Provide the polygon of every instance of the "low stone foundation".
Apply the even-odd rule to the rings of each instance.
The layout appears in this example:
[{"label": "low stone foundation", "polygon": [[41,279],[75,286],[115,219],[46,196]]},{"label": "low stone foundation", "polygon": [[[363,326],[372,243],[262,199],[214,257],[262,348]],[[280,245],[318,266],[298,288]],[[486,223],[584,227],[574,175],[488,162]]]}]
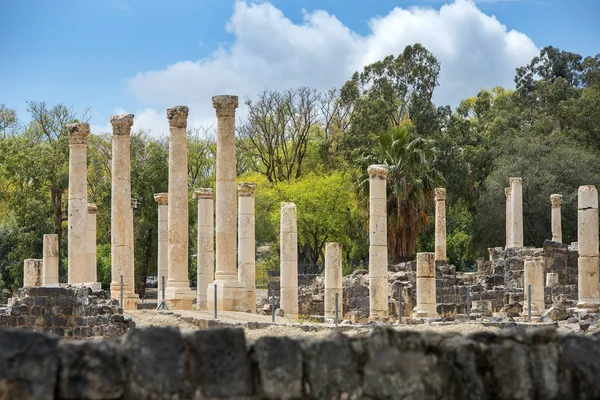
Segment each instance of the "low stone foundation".
[{"label": "low stone foundation", "polygon": [[600,398],[600,387],[597,383],[597,373],[600,369],[600,343],[595,336],[560,335],[553,329],[512,330],[500,333],[481,333],[464,336],[376,327],[368,336],[351,338],[335,332],[323,338],[264,337],[247,344],[242,329],[231,328],[202,330],[183,335],[175,328],[134,329],[120,339],[93,341],[59,341],[43,334],[0,330],[0,392],[4,398],[25,399],[70,398],[75,399],[205,399],[209,398],[264,399],[296,398],[429,399],[587,399]]},{"label": "low stone foundation", "polygon": [[117,300],[111,299],[106,292],[102,291],[93,292],[89,287],[26,287],[18,290],[18,296],[9,299],[8,307],[0,308],[0,327],[29,329],[34,331],[52,333],[60,337],[69,338],[86,338],[95,336],[110,337],[120,336],[135,325],[130,319],[126,320],[122,313]]}]

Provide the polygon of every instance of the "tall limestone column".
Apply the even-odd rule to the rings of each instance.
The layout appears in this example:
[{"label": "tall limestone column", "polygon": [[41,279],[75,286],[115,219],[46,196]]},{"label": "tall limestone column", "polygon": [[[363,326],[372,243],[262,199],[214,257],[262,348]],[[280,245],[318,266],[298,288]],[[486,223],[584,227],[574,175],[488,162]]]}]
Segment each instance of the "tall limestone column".
[{"label": "tall limestone column", "polygon": [[97,240],[96,222],[97,208],[96,204],[89,203],[87,213],[87,243],[86,247],[87,251],[86,284],[92,285],[99,289],[97,282],[98,282],[97,273],[97,256],[96,252]]},{"label": "tall limestone column", "polygon": [[256,183],[240,183],[238,186],[238,274],[239,280],[243,287],[242,302],[242,311],[256,312],[256,295],[255,282],[256,278],[255,237],[255,204],[254,195],[256,187]]},{"label": "tall limestone column", "polygon": [[511,195],[511,247],[523,247],[523,214],[522,191],[522,178],[518,177],[510,177]]},{"label": "tall limestone column", "polygon": [[198,201],[197,242],[197,309],[207,309],[207,287],[214,281],[214,266],[215,262],[214,249],[214,211],[213,190],[210,188],[197,188],[194,192],[194,198]]},{"label": "tall limestone column", "polygon": [[72,285],[81,285],[85,283],[87,262],[86,239],[87,197],[87,165],[86,158],[87,142],[90,132],[89,125],[85,123],[75,123],[66,125],[69,137],[69,177],[68,200],[68,283]]},{"label": "tall limestone column", "polygon": [[189,109],[185,106],[175,106],[166,110],[170,130],[169,141],[169,174],[168,191],[169,195],[168,218],[168,278],[165,296],[167,303],[171,309],[191,309],[195,295],[190,288],[188,274],[188,245],[189,241],[188,222],[188,172],[187,121]]},{"label": "tall limestone column", "polygon": [[59,259],[58,236],[57,234],[45,234],[43,237],[43,255],[42,278],[42,285],[47,286],[57,286],[59,283]]},{"label": "tall limestone column", "polygon": [[387,165],[372,165],[368,167],[369,181],[369,281],[370,306],[370,319],[381,319],[389,316],[388,299],[388,263],[387,240],[387,207],[386,186],[388,171]]},{"label": "tall limestone column", "polygon": [[598,277],[598,248],[599,244],[598,221],[598,192],[594,186],[589,185],[587,186],[580,186],[578,190],[578,300],[577,309],[597,312],[600,304],[600,295],[598,289],[599,278]]},{"label": "tall limestone column", "polygon": [[237,197],[236,182],[235,127],[235,110],[238,105],[238,96],[221,95],[212,97],[212,102],[217,114],[217,144],[216,167],[216,268],[215,281],[209,286],[207,294],[207,304],[209,308],[213,307],[214,291],[214,285],[217,285],[217,308],[223,310],[241,310],[241,304],[242,286],[238,279],[236,267],[236,204]]},{"label": "tall limestone column", "polygon": [[284,316],[290,318],[297,318],[298,314],[298,260],[297,217],[295,204],[282,202],[280,207],[280,305],[284,312]]},{"label": "tall limestone column", "polygon": [[163,290],[163,276],[164,278],[165,286],[168,279],[168,193],[157,193],[153,195],[155,200],[158,204],[158,235],[157,258],[157,274],[158,286],[157,299],[159,303],[163,300],[162,296]]},{"label": "tall limestone column", "polygon": [[511,212],[511,187],[505,188],[506,203],[505,220],[506,226],[505,231],[506,237],[505,244],[505,248],[509,248],[512,242],[512,236],[511,231],[512,227]]},{"label": "tall limestone column", "polygon": [[434,188],[435,198],[435,261],[447,261],[446,254],[446,189],[442,188]]},{"label": "tall limestone column", "polygon": [[562,194],[553,194],[550,196],[551,204],[551,221],[552,237],[552,241],[562,243],[562,231],[561,212]]},{"label": "tall limestone column", "polygon": [[527,317],[528,313],[528,286],[531,285],[531,316],[541,316],[545,310],[544,293],[544,270],[542,261],[539,259],[534,259],[524,261],[524,303],[522,315]]},{"label": "tall limestone column", "polygon": [[340,243],[326,243],[325,248],[325,284],[324,307],[324,314],[325,318],[335,318],[335,301],[336,293],[338,293],[338,312],[341,317],[343,314],[342,267],[342,256]]},{"label": "tall limestone column", "polygon": [[416,281],[417,291],[416,300],[417,304],[414,311],[416,317],[422,317],[431,318],[437,316],[435,266],[434,253],[417,253],[417,262]]},{"label": "tall limestone column", "polygon": [[112,179],[111,202],[111,282],[110,289],[112,298],[120,299],[120,277],[123,276],[123,309],[136,309],[139,298],[134,291],[132,256],[133,245],[131,241],[133,228],[130,216],[131,210],[131,180],[130,135],[134,117],[133,114],[112,115],[110,120],[113,128],[112,145]]}]

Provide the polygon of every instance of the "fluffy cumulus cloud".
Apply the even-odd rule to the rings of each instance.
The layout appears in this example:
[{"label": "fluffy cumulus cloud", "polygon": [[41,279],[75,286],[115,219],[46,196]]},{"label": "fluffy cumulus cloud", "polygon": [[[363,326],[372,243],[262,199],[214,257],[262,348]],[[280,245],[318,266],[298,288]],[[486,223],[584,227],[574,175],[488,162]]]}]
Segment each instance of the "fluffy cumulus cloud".
[{"label": "fluffy cumulus cloud", "polygon": [[[421,7],[395,8],[386,15],[369,20],[370,33],[364,37],[352,31],[333,15],[321,10],[305,12],[302,24],[296,24],[270,3],[255,4],[242,1],[237,2],[226,28],[234,38],[230,45],[219,47],[206,59],[181,61],[156,71],[141,72],[127,81],[127,91],[140,100],[162,105],[185,104],[190,107],[190,125],[211,125],[215,118],[211,103],[212,94],[238,94],[241,100],[248,96],[254,96],[264,89],[282,89],[301,86],[309,86],[324,89],[340,86],[357,70],[390,54],[398,54],[408,45],[420,42],[436,56],[441,64],[440,82],[433,100],[439,105],[446,104],[455,105],[463,98],[473,95],[482,88],[488,88],[498,85],[512,87],[515,68],[528,62],[539,50],[525,34],[508,29],[494,17],[485,14],[470,0],[457,0],[438,9]],[[166,132],[163,110],[146,109],[135,118],[137,127],[149,129],[156,133]],[[244,115],[245,107],[240,103],[239,114]]]}]

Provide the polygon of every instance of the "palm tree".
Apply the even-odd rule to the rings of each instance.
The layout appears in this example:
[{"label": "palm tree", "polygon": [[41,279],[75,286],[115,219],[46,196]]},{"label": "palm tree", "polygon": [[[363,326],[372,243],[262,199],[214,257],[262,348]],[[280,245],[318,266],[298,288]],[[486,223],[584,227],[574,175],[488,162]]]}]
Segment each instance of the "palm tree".
[{"label": "palm tree", "polygon": [[359,196],[365,204],[364,209],[368,209],[369,178],[366,171],[368,166],[374,164],[383,164],[389,168],[387,184],[388,244],[388,250],[393,263],[414,259],[415,255],[415,248],[418,236],[424,226],[428,225],[429,219],[426,212],[427,206],[432,200],[434,187],[444,182],[442,175],[434,166],[436,152],[431,141],[420,137],[415,137],[413,125],[409,121],[405,121],[379,137],[376,147],[364,153],[359,161],[362,173],[357,183]]}]

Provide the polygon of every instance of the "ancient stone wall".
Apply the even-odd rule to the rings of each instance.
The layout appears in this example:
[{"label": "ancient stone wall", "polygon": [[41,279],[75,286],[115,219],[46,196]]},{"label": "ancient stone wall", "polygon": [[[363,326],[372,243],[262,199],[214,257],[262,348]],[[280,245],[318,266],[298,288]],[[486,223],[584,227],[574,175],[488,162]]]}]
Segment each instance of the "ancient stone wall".
[{"label": "ancient stone wall", "polygon": [[600,368],[600,343],[595,336],[559,335],[554,329],[460,335],[423,332],[377,327],[367,336],[350,338],[336,332],[322,338],[263,337],[252,343],[247,343],[242,329],[232,328],[200,330],[183,336],[176,328],[151,328],[131,331],[118,340],[84,341],[63,341],[38,333],[0,330],[0,392],[4,398],[25,399],[69,398],[74,399],[208,399],[224,398],[251,399],[309,398],[414,399],[587,399],[600,398],[600,387],[597,383],[597,372]]},{"label": "ancient stone wall", "polygon": [[106,292],[102,291],[94,292],[88,287],[27,287],[19,289],[17,297],[9,298],[8,307],[0,308],[0,327],[31,329],[35,331],[52,333],[60,337],[71,338],[84,338],[96,336],[109,337],[116,337],[121,335],[135,324],[130,320],[126,320],[116,300],[110,298]]}]

